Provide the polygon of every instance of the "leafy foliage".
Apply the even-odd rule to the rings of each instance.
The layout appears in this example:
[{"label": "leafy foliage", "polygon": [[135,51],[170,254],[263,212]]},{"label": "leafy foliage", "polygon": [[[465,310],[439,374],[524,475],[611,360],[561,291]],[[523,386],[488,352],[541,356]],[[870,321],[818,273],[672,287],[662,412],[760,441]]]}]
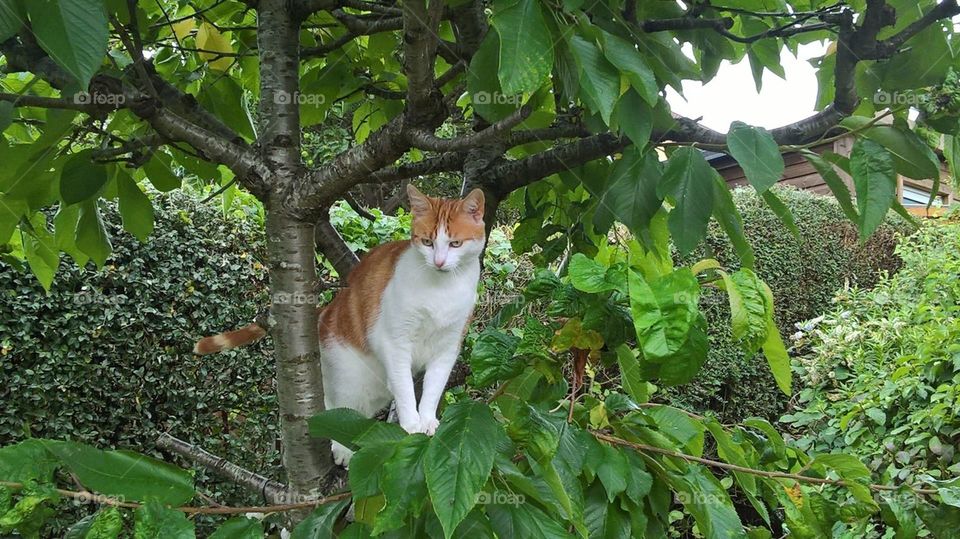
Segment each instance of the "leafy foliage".
[{"label": "leafy foliage", "polygon": [[[956,339],[955,302],[960,295],[955,274],[960,270],[957,234],[960,229],[955,222],[928,225],[901,243],[897,250],[903,261],[902,269],[870,290],[851,288],[841,292],[832,311],[807,325],[803,339],[807,352],[802,357],[797,371],[808,387],[800,392],[800,405],[782,419],[798,435],[797,446],[820,452],[840,450],[851,453],[867,464],[871,471],[889,481],[931,480],[947,496],[953,496],[954,483],[935,481],[958,475],[960,463],[953,441],[958,428],[954,391],[958,378]],[[902,515],[894,511],[897,518],[883,518],[889,529],[922,529],[926,526],[939,537],[929,519],[901,521]],[[892,494],[887,502],[893,507],[906,501]]]}]

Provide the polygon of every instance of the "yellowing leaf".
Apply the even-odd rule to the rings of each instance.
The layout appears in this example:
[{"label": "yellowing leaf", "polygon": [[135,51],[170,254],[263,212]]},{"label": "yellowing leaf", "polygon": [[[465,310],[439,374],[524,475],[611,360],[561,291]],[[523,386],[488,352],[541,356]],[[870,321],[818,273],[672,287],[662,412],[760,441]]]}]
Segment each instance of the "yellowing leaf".
[{"label": "yellowing leaf", "polygon": [[226,71],[232,64],[232,56],[225,56],[219,53],[224,53],[228,55],[232,55],[234,52],[230,42],[229,35],[219,32],[215,27],[205,22],[200,25],[196,37],[197,48],[203,51],[198,53],[202,60],[207,61],[210,68],[220,71]]},{"label": "yellowing leaf", "polygon": [[192,19],[187,19],[171,24],[171,28],[177,39],[181,41],[190,35],[190,34],[196,27],[195,21]]}]

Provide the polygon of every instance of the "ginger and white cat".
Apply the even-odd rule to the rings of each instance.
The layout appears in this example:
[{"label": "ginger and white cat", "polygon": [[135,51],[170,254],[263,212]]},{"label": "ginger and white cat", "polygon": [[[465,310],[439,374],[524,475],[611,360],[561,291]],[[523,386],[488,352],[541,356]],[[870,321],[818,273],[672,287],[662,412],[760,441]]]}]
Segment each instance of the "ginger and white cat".
[{"label": "ginger and white cat", "polygon": [[[444,199],[427,197],[410,184],[408,191],[413,218],[411,239],[384,244],[370,251],[348,277],[348,285],[319,314],[321,361],[326,409],[348,407],[369,417],[395,400],[399,424],[409,432],[434,433],[438,425],[437,408],[449,376],[459,353],[463,336],[475,306],[480,270],[480,258],[486,239],[483,219],[484,199],[483,192],[476,188],[463,199]],[[196,343],[195,353],[206,354],[240,346],[261,338],[266,333],[258,324],[252,324],[239,330],[205,338]],[[337,464],[347,465],[353,452],[334,441],[331,447]],[[422,394],[418,404],[414,390],[414,374],[424,373]]]}]

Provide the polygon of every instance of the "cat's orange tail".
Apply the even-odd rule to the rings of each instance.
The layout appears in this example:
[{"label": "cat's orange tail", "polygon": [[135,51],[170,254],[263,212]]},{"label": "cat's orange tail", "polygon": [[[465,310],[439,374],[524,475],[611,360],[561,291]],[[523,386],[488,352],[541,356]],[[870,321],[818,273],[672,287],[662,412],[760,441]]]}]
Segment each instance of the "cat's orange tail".
[{"label": "cat's orange tail", "polygon": [[244,327],[236,330],[202,338],[195,345],[193,352],[198,355],[204,355],[211,354],[247,345],[257,341],[264,337],[267,333],[265,329],[258,323],[252,323]]}]

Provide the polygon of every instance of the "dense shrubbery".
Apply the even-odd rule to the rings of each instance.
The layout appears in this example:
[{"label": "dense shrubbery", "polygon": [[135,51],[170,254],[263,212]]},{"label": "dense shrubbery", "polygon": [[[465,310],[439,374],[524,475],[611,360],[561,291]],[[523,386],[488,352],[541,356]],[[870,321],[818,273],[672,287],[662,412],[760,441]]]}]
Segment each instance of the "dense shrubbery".
[{"label": "dense shrubbery", "polygon": [[796,430],[799,447],[818,452],[841,451],[859,456],[886,482],[912,482],[923,476],[941,479],[960,474],[960,455],[955,451],[960,430],[958,387],[960,383],[960,278],[960,224],[930,224],[898,246],[904,268],[869,292],[851,288],[839,295],[837,305],[802,339],[809,342],[808,353],[802,356],[797,370],[807,387],[800,394],[800,408],[782,419]]},{"label": "dense shrubbery", "polygon": [[[277,424],[272,360],[261,345],[199,359],[190,353],[196,337],[222,331],[250,320],[266,304],[265,269],[261,263],[262,233],[251,220],[224,219],[216,205],[202,205],[186,194],[156,195],[156,231],[146,245],[120,230],[114,204],[104,204],[105,220],[113,237],[114,254],[103,269],[81,268],[64,257],[50,293],[46,294],[32,275],[0,263],[0,403],[0,447],[30,436],[77,440],[101,447],[135,448],[150,451],[155,434],[161,430],[198,444],[208,450],[268,474],[279,465],[274,433]],[[238,491],[224,484],[224,492],[210,492],[216,497]]]},{"label": "dense shrubbery", "polygon": [[[882,270],[893,271],[900,263],[894,252],[896,233],[908,229],[901,219],[892,219],[888,225],[881,227],[865,245],[859,245],[855,226],[846,221],[834,199],[788,188],[774,188],[793,213],[800,230],[800,238],[794,238],[752,188],[734,190],[734,199],[743,217],[746,234],[757,253],[757,274],[769,284],[776,298],[775,318],[782,334],[786,336],[796,331],[795,324],[826,311],[835,292],[847,283],[867,288],[875,284]],[[729,306],[724,292],[716,290],[704,293],[701,304],[709,323],[710,349],[707,363],[692,383],[667,390],[666,395],[672,403],[694,409],[715,411],[723,421],[732,422],[755,415],[775,420],[785,409],[787,398],[779,392],[762,357],[745,358],[741,348],[729,335]],[[714,257],[724,266],[738,267],[737,258],[726,236],[713,222],[705,246],[693,258]]]}]

